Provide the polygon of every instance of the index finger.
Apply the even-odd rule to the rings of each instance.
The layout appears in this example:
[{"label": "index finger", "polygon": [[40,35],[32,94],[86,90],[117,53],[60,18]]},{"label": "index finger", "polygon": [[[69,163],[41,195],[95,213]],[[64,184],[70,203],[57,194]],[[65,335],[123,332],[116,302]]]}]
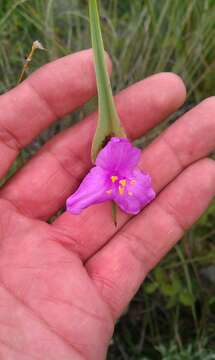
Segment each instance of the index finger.
[{"label": "index finger", "polygon": [[0,153],[4,155],[1,160],[0,177],[4,174],[12,162],[16,157],[20,149],[29,143],[43,130],[59,118],[67,114],[83,104],[96,94],[96,84],[93,61],[92,50],[86,50],[67,56],[45,65],[34,73],[26,80],[21,84],[0,97]]}]

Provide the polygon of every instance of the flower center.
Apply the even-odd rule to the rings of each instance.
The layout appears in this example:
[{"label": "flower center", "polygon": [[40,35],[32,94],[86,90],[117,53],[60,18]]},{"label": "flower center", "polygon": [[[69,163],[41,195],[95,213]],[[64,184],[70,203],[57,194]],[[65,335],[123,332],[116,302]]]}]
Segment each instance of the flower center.
[{"label": "flower center", "polygon": [[[127,179],[122,178],[122,179],[119,180],[119,177],[117,175],[113,175],[111,176],[110,177],[112,184],[113,182],[113,187],[107,190],[106,193],[110,195],[111,194],[113,193],[113,189],[116,187],[120,195],[124,195],[125,191],[127,192],[129,196],[132,196],[133,194],[132,192],[127,189],[126,190],[127,183]],[[136,184],[136,180],[133,179],[129,181],[129,184],[133,186]]]},{"label": "flower center", "polygon": [[[113,184],[115,184],[117,187],[120,195],[123,195],[125,190],[126,184],[127,183],[126,179],[121,179],[119,180],[118,176],[114,175],[113,174],[110,178]],[[113,190],[111,189],[110,189],[106,191],[108,192],[106,193],[111,194]]]}]

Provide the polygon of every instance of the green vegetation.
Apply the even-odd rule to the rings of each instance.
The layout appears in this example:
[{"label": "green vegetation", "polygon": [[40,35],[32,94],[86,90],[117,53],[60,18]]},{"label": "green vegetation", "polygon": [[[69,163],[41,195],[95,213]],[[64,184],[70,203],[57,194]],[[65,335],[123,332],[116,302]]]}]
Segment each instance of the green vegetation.
[{"label": "green vegetation", "polygon": [[[118,324],[108,355],[108,360],[127,359],[154,360],[159,359],[184,360],[208,360],[215,359],[215,263],[214,225],[215,221],[215,204],[212,204],[209,210],[149,276],[130,306]],[[184,79],[188,90],[188,99],[182,110],[152,131],[144,138],[144,143],[151,141],[164,127],[169,125],[179,115],[207,96],[214,95],[215,87],[215,0],[131,0],[101,0],[101,9],[104,39],[107,49],[113,59],[114,71],[112,81],[115,92],[153,73],[163,71],[174,71]],[[36,52],[30,67],[30,71],[55,58],[90,46],[89,26],[86,0],[0,0],[0,92],[4,92],[16,84],[25,58],[29,51],[34,40],[40,40],[47,50]],[[22,157],[24,161],[41,146],[48,137],[52,136],[64,127],[69,126],[80,119],[95,106],[93,101],[79,111],[53,126],[23,151]],[[19,159],[10,171],[10,175],[24,163]]]}]

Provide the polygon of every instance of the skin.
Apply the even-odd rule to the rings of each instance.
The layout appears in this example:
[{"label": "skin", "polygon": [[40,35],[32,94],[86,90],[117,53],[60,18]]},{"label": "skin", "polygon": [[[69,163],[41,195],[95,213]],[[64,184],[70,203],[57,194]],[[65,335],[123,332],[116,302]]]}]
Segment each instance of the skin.
[{"label": "skin", "polygon": [[[90,150],[97,115],[93,114],[73,127],[62,132],[46,143],[43,148],[0,190],[0,359],[95,360],[104,360],[116,321],[136,292],[147,274],[174,245],[205,210],[215,193],[215,163],[206,157],[213,151],[215,142],[215,98],[209,98],[185,114],[165,131],[143,151],[140,167],[151,174],[157,198],[137,216],[133,218],[118,211],[118,229],[114,227],[111,216],[111,205],[107,203],[90,207],[79,216],[63,213],[50,225],[45,221],[64,205],[66,199],[76,188],[90,167]],[[29,143],[43,130],[56,120],[76,109],[96,94],[96,88],[91,49],[62,58],[42,67],[20,85],[0,97],[0,129],[1,177],[5,174],[22,147]],[[135,139],[158,124],[183,104],[186,94],[184,84],[177,75],[161,72],[131,86],[116,96],[117,108],[124,127],[130,139]]]}]

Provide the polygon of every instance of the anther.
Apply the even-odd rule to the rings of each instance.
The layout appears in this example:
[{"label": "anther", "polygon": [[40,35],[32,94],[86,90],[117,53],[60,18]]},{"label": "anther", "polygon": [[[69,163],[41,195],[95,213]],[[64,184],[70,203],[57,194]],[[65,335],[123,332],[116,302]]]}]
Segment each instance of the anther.
[{"label": "anther", "polygon": [[118,180],[118,176],[111,176],[111,180],[113,183],[117,181]]},{"label": "anther", "polygon": [[124,188],[121,186],[118,187],[118,188],[120,195],[123,195],[124,191]]},{"label": "anther", "polygon": [[118,182],[124,187],[126,186],[126,179],[122,179]]}]

